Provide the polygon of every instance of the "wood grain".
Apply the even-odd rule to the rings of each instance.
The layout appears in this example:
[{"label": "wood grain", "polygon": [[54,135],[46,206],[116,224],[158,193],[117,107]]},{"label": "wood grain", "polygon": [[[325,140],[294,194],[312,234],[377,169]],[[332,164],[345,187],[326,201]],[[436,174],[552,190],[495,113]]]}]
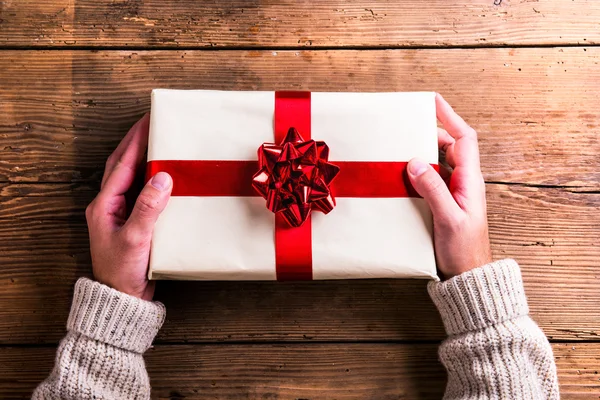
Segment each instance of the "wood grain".
[{"label": "wood grain", "polygon": [[85,209],[96,195],[99,189],[96,185],[89,185],[74,183],[55,183],[51,184],[27,183],[22,184],[0,183],[0,220],[7,219],[37,219],[41,220],[48,219],[76,219],[83,220]]},{"label": "wood grain", "polygon": [[315,91],[406,91],[433,90],[443,93],[461,115],[479,131],[483,172],[488,181],[517,182],[540,185],[565,185],[596,190],[600,187],[600,110],[597,106],[597,92],[590,89],[600,81],[600,47],[582,48],[350,51],[170,51],[127,52],[111,51],[61,51],[61,57],[50,51],[4,51],[0,60],[0,81],[11,83],[0,87],[0,182],[95,182],[101,176],[105,160],[135,120],[149,109],[150,90],[155,87],[245,90],[304,89]]},{"label": "wood grain", "polygon": [[[438,399],[442,397],[446,379],[445,372],[436,359],[437,344],[296,344],[274,345],[212,345],[156,346],[148,351],[145,356],[153,391],[153,398],[220,399],[417,399]],[[562,398],[568,400],[597,398],[600,391],[600,345],[596,343],[579,344],[554,344],[553,349],[557,365]],[[15,399],[28,398],[35,387],[52,369],[54,354],[54,348],[18,348],[2,347],[0,351],[0,397]]]},{"label": "wood grain", "polygon": [[[593,0],[486,0],[370,2],[325,0],[319,2],[151,0],[104,1],[80,0],[0,0],[0,379],[0,398],[29,398],[32,390],[51,370],[56,343],[63,336],[74,280],[91,274],[88,237],[83,210],[96,193],[106,158],[136,119],[149,109],[149,91],[155,87],[191,89],[353,91],[439,91],[480,134],[482,168],[487,181],[490,234],[495,258],[515,257],[521,264],[532,315],[552,341],[567,340],[571,343],[553,343],[563,399],[600,398],[600,113],[597,87],[600,75],[600,2]],[[290,283],[260,282],[160,282],[156,297],[168,306],[168,318],[147,358],[155,398],[342,399],[441,398],[446,375],[436,359],[437,342],[445,337],[439,316],[428,297],[424,281],[380,280]]]},{"label": "wood grain", "polygon": [[[168,320],[159,336],[160,342],[268,341],[439,340],[444,337],[440,320],[426,292],[426,282],[403,280],[296,283],[252,282],[160,282],[156,296],[168,306]],[[495,258],[514,257],[521,263],[532,314],[550,338],[556,340],[598,340],[600,330],[600,194],[571,191],[564,189],[488,184],[487,189],[491,240]],[[0,189],[0,204],[5,211],[0,222],[0,313],[0,343],[56,343],[63,333],[70,302],[72,286],[79,275],[90,275],[87,231],[82,208],[67,211],[72,202],[69,191],[85,198],[93,197],[92,189],[78,186],[54,185],[10,184]]]},{"label": "wood grain", "polygon": [[[545,189],[515,186],[487,185],[488,196],[488,216],[493,255],[496,260],[507,257],[516,259],[522,266],[529,305],[536,320],[544,329],[549,338],[560,339],[570,334],[581,339],[599,339],[600,329],[600,274],[600,194],[577,192],[561,189]],[[594,314],[587,324],[585,315],[589,312]],[[568,315],[574,312],[581,315],[573,319]]]},{"label": "wood grain", "polygon": [[31,0],[5,0],[0,11],[0,46],[46,46],[113,46],[166,47],[183,46],[203,48],[226,47],[322,47],[327,46],[348,47],[365,46],[376,47],[530,45],[596,44],[600,42],[600,6],[596,0],[564,0],[542,1],[446,0],[381,2],[326,0],[318,2],[276,1],[244,1],[142,0],[129,1],[57,0],[42,2]]}]

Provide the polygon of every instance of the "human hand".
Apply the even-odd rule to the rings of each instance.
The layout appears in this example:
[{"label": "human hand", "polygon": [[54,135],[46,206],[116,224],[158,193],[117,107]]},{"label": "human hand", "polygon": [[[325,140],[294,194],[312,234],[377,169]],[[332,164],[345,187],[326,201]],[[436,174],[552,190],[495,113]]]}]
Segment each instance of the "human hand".
[{"label": "human hand", "polygon": [[90,239],[90,245],[94,276],[97,281],[124,293],[146,300],[152,300],[155,282],[150,282],[147,277],[151,239],[155,223],[159,215],[166,206],[172,189],[172,179],[167,173],[159,172],[145,185],[138,197],[129,216],[127,206],[126,195],[131,194],[133,184],[138,170],[144,159],[149,133],[149,115],[147,114],[134,125],[107,161],[99,193],[86,209],[86,216]]},{"label": "human hand", "polygon": [[488,229],[485,190],[485,184],[481,172],[476,132],[461,118],[441,96],[436,94],[436,116],[446,130],[438,128],[438,145],[445,154],[447,163],[453,169],[452,173],[440,164],[440,175],[429,164],[417,159],[411,160],[408,165],[408,174],[413,186],[429,205],[433,215],[435,253],[438,267],[444,280],[486,264],[492,261]]}]

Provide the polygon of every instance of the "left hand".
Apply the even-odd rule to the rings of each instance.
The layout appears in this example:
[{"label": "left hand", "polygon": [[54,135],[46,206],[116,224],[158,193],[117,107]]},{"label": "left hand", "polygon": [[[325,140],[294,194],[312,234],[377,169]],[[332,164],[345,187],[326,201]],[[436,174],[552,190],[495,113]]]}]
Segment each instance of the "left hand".
[{"label": "left hand", "polygon": [[151,240],[155,222],[168,203],[172,187],[172,179],[167,173],[159,172],[147,183],[137,198],[130,215],[128,215],[126,195],[130,194],[137,173],[144,159],[149,130],[149,115],[147,114],[134,125],[107,161],[100,192],[86,209],[86,217],[88,225],[94,277],[97,281],[124,293],[146,300],[152,300],[155,282],[150,282],[147,277]]}]

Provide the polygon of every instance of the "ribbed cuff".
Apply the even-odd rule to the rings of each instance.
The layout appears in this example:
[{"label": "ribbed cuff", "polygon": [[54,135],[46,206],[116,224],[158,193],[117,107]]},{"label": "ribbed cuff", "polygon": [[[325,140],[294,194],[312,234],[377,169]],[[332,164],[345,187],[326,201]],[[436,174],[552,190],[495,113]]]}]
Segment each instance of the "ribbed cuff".
[{"label": "ribbed cuff", "polygon": [[166,311],[164,305],[158,302],[145,301],[120,292],[102,284],[86,278],[80,278],[75,285],[74,296],[67,325],[68,330],[80,333],[90,338],[127,350],[142,353],[150,347],[165,319]]},{"label": "ribbed cuff", "polygon": [[429,282],[428,287],[429,293],[440,313],[448,335],[456,335],[470,331],[479,330],[518,317],[527,315],[529,311],[519,266],[514,260],[506,259],[485,265],[462,274],[443,282]]}]

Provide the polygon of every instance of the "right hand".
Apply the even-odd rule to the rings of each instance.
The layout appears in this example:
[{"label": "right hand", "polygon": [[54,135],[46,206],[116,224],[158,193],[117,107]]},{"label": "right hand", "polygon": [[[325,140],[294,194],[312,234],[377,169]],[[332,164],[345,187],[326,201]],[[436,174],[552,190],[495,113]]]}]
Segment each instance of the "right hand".
[{"label": "right hand", "polygon": [[479,152],[476,133],[451,107],[438,93],[435,100],[437,117],[445,129],[438,129],[438,145],[445,154],[447,163],[454,170],[450,172],[440,165],[440,175],[429,164],[417,159],[411,160],[408,165],[408,174],[413,186],[429,205],[433,215],[435,253],[438,267],[443,279],[447,279],[486,264],[492,261],[488,229],[485,190],[485,184],[480,168]]}]

